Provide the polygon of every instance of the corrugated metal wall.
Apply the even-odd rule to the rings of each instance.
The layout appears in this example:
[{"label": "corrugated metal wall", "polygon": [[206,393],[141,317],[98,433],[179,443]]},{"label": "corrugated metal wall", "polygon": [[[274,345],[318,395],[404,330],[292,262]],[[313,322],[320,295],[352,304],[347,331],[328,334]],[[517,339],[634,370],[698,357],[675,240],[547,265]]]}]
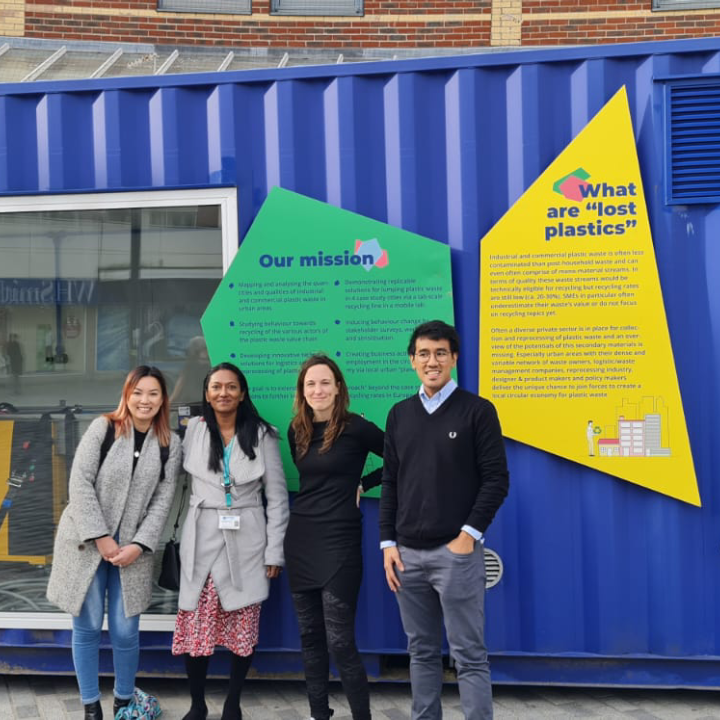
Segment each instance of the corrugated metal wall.
[{"label": "corrugated metal wall", "polygon": [[[141,190],[237,185],[241,234],[246,232],[270,188],[278,185],[450,244],[452,249],[457,321],[465,341],[460,366],[461,383],[477,388],[478,241],[622,84],[627,85],[667,314],[703,502],[701,510],[510,441],[511,494],[487,536],[504,561],[505,577],[487,596],[487,636],[499,680],[718,684],[720,649],[720,441],[718,381],[720,362],[720,216],[715,205],[667,206],[663,199],[663,77],[720,73],[719,39],[336,66],[226,74],[0,86],[0,194]],[[393,599],[385,589],[377,542],[375,501],[366,501],[366,575],[358,624],[361,648],[372,653],[403,652],[405,645]],[[265,616],[264,647],[298,648],[296,630],[286,592],[275,595]]]}]

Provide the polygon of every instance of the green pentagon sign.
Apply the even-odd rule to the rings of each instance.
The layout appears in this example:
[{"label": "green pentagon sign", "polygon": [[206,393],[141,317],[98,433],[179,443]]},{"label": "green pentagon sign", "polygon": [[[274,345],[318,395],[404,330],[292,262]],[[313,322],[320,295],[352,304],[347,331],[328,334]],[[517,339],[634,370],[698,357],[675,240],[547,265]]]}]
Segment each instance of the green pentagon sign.
[{"label": "green pentagon sign", "polygon": [[[351,399],[351,409],[383,427],[388,411],[395,402],[417,391],[419,384],[406,353],[408,339],[416,324],[436,318],[453,323],[453,311],[449,246],[283,189],[275,188],[267,198],[201,320],[212,363],[227,361],[237,364],[247,376],[252,398],[262,415],[279,429],[284,439],[291,416],[298,369],[307,356],[320,351],[334,358],[344,372]],[[281,444],[290,489],[297,488],[297,474],[285,439]]]}]

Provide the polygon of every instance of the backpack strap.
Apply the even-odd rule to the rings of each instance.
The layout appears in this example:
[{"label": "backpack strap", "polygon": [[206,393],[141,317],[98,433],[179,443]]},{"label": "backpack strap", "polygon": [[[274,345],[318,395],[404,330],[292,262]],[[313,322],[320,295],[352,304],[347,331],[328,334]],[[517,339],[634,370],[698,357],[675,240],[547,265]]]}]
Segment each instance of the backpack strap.
[{"label": "backpack strap", "polygon": [[160,446],[161,471],[160,476],[160,481],[163,481],[165,478],[165,466],[167,462],[169,455],[169,450],[170,450],[169,446]]},{"label": "backpack strap", "polygon": [[100,448],[100,456],[98,468],[98,473],[102,466],[109,451],[115,440],[115,430],[114,423],[108,420],[108,423],[106,433]]},{"label": "backpack strap", "polygon": [[[105,436],[100,448],[100,456],[98,468],[98,473],[102,466],[109,451],[115,440],[115,430],[114,423],[108,420],[108,425]],[[160,476],[160,481],[165,480],[165,468],[169,455],[169,445],[167,446],[160,446],[161,471]]]}]

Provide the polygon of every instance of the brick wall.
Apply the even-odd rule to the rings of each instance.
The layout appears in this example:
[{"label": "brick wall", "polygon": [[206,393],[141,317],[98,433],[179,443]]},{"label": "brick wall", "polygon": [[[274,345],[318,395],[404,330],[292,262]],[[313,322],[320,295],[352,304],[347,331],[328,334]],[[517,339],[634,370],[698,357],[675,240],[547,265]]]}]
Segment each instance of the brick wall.
[{"label": "brick wall", "polygon": [[24,10],[25,0],[6,0],[0,4],[0,35],[14,37],[21,37],[25,34],[24,21]]},{"label": "brick wall", "polygon": [[0,4],[0,34],[15,36],[72,40],[94,40],[182,45],[247,45],[257,47],[296,48],[382,48],[565,45],[589,43],[701,37],[720,33],[720,10],[651,12],[651,0],[443,0],[365,0],[365,14],[361,17],[320,17],[274,16],[269,13],[270,0],[252,0],[252,15],[198,14],[157,11],[155,0],[63,0],[53,4],[37,0],[10,0]]},{"label": "brick wall", "polygon": [[27,0],[25,4],[25,36],[51,39],[112,41],[188,45],[235,45],[239,43],[260,47],[356,48],[369,47],[391,48],[414,47],[468,47],[489,45],[491,28],[491,0],[402,0],[396,3],[385,0],[366,0],[364,17],[319,17],[275,16],[269,14],[269,0],[253,0],[253,15],[200,14],[157,12],[155,2],[151,0],[102,1],[98,0],[69,0],[51,5],[37,0]]},{"label": "brick wall", "polygon": [[651,0],[641,2],[634,0],[523,0],[521,44],[525,46],[540,45],[561,45],[624,42],[706,37],[720,33],[720,1],[717,10],[651,11]]}]

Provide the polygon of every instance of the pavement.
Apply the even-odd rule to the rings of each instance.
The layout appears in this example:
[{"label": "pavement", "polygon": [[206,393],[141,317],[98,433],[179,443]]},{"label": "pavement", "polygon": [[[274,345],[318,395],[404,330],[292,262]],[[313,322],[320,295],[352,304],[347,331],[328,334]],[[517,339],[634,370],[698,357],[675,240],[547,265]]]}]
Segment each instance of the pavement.
[{"label": "pavement", "polygon": [[[495,720],[525,719],[532,720],[582,718],[600,720],[720,720],[720,693],[712,691],[683,690],[496,686],[494,690]],[[6,674],[0,677],[0,720],[82,720],[83,714],[74,678],[63,676]],[[308,720],[309,715],[303,682],[283,680],[248,680],[242,698],[243,720]],[[407,683],[378,683],[370,685],[373,720],[410,720],[410,692]],[[159,698],[163,711],[162,720],[181,720],[189,706],[185,681],[178,679],[139,678],[138,685]],[[219,720],[226,686],[221,680],[209,680],[207,698],[210,713],[207,720]],[[463,720],[457,687],[449,684],[444,691],[444,720]],[[335,708],[335,720],[352,720],[339,683],[332,683],[331,706]],[[101,685],[106,720],[112,717],[112,679],[103,677]]]}]

